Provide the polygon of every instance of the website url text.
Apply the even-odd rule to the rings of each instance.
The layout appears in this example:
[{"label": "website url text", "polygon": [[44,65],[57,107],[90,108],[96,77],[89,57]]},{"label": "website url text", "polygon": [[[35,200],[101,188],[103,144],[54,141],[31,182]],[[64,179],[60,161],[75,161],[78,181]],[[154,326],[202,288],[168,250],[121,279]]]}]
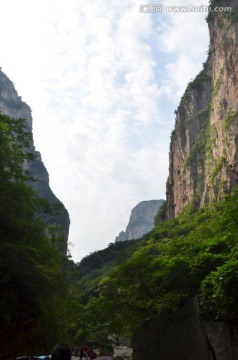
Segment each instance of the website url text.
[{"label": "website url text", "polygon": [[232,7],[214,7],[203,5],[195,6],[191,5],[187,6],[166,6],[162,4],[142,4],[139,11],[142,13],[157,13],[157,12],[161,13],[165,12],[169,13],[176,12],[223,12],[230,12],[232,11]]}]

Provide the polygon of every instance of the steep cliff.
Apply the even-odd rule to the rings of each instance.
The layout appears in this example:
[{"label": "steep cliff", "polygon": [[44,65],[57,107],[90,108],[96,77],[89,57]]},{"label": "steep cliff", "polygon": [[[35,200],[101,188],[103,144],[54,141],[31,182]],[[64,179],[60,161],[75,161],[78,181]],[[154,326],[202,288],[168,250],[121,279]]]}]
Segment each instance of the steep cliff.
[{"label": "steep cliff", "polygon": [[210,12],[207,19],[210,33],[210,45],[208,58],[200,74],[189,84],[176,112],[175,128],[171,136],[169,175],[167,183],[168,217],[173,217],[178,215],[186,205],[190,204],[197,209],[213,200],[218,200],[234,186],[238,183],[238,153],[237,149],[238,139],[238,5],[236,0],[217,0],[212,2],[213,5],[233,8],[230,12]]},{"label": "steep cliff", "polygon": [[132,210],[129,222],[125,231],[120,232],[120,234],[116,237],[115,242],[134,239],[139,239],[145,234],[152,230],[154,226],[154,218],[157,213],[159,208],[163,201],[164,200],[152,200],[148,201],[143,201],[136,205]]},{"label": "steep cliff", "polygon": [[[63,253],[67,253],[67,244],[69,228],[69,216],[67,211],[64,206],[54,194],[49,185],[49,175],[41,159],[41,156],[39,152],[35,150],[34,143],[32,142],[30,150],[35,154],[35,160],[34,160],[25,165],[34,179],[31,185],[41,197],[47,199],[54,209],[54,216],[49,213],[45,213],[44,217],[48,227],[48,236],[51,237],[56,235],[62,239],[62,243],[58,244],[59,248]],[[27,128],[28,131],[32,131],[32,119],[30,107],[25,103],[22,100],[18,95],[13,84],[5,74],[0,70],[0,112],[10,117],[18,119],[25,119]]]}]

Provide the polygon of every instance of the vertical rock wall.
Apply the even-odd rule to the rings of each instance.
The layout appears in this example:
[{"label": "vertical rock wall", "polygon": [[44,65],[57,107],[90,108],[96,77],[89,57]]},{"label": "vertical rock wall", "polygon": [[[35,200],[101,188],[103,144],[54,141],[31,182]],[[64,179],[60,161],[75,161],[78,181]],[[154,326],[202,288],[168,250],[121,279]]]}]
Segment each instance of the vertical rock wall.
[{"label": "vertical rock wall", "polygon": [[168,217],[173,217],[178,215],[186,205],[191,204],[197,208],[215,199],[219,200],[227,192],[238,183],[238,2],[233,0],[217,0],[215,6],[232,6],[232,12],[213,12],[209,14],[208,21],[210,36],[210,45],[208,59],[203,68],[202,72],[189,84],[177,110],[175,128],[171,138],[169,176],[167,184]]},{"label": "vertical rock wall", "polygon": [[155,319],[149,321],[135,333],[133,341],[133,360],[224,360],[238,360],[238,326],[223,322],[204,322],[200,317],[198,301],[194,298],[192,299],[179,310],[173,321],[166,321],[162,322]]}]

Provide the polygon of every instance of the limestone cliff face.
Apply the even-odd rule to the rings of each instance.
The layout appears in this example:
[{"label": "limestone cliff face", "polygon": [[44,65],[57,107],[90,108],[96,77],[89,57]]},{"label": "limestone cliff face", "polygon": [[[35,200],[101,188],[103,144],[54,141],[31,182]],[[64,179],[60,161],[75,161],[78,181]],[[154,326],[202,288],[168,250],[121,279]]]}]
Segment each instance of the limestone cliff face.
[{"label": "limestone cliff face", "polygon": [[[69,228],[69,216],[67,211],[64,206],[54,194],[49,185],[49,175],[41,159],[40,153],[35,150],[34,144],[32,141],[31,150],[36,155],[36,159],[26,165],[30,173],[36,181],[32,182],[32,187],[37,191],[40,196],[49,200],[50,204],[57,208],[56,214],[53,218],[46,213],[44,217],[48,227],[48,237],[52,236],[53,233],[63,239],[60,245],[60,250],[65,253],[67,252],[67,244]],[[29,106],[21,100],[16,91],[13,84],[5,74],[0,70],[0,112],[6,115],[17,119],[21,118],[26,120],[27,130],[32,131],[32,121],[31,110]]]},{"label": "limestone cliff face", "polygon": [[126,231],[122,231],[116,238],[114,242],[141,238],[145,234],[152,230],[154,226],[154,218],[157,213],[159,208],[163,201],[164,200],[151,200],[149,201],[143,201],[136,205],[132,210],[129,222]]},{"label": "limestone cliff face", "polygon": [[210,38],[210,45],[208,59],[203,68],[202,72],[189,84],[176,112],[175,128],[171,137],[169,175],[167,185],[168,217],[173,217],[178,215],[186,205],[191,204],[198,208],[214,199],[218,200],[238,182],[238,58],[238,3],[234,0],[216,0],[211,4],[232,8],[232,12],[210,12],[208,19]]}]

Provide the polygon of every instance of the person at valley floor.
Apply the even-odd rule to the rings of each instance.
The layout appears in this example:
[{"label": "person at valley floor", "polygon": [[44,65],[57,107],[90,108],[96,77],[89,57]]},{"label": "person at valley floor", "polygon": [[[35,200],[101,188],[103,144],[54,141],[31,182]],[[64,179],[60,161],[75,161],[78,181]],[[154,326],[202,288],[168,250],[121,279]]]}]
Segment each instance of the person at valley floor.
[{"label": "person at valley floor", "polygon": [[51,355],[51,359],[54,360],[71,360],[72,352],[70,346],[66,344],[57,344],[53,349]]},{"label": "person at valley floor", "polygon": [[88,354],[89,348],[87,344],[83,344],[82,349],[83,347],[83,351],[84,357],[88,358]]},{"label": "person at valley floor", "polygon": [[80,347],[80,360],[84,359],[83,358],[84,352],[83,353],[83,349],[84,348]]}]

